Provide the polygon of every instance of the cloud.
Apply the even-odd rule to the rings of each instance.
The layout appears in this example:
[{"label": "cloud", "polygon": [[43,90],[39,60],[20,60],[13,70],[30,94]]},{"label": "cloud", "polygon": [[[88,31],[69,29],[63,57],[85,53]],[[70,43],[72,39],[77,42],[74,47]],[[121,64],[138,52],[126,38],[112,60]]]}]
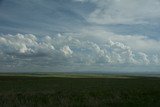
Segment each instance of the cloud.
[{"label": "cloud", "polygon": [[84,3],[84,1],[88,2],[88,1],[95,4],[96,5],[96,9],[86,18],[89,22],[99,24],[145,24],[150,22],[150,20],[156,20],[160,17],[159,12],[160,14],[160,1],[158,0],[83,0]]},{"label": "cloud", "polygon": [[[0,30],[2,34],[0,34],[0,70],[2,66],[5,68],[15,66],[15,68],[20,66],[37,67],[36,69],[41,67],[62,68],[69,65],[73,67],[78,65],[97,66],[109,67],[113,65],[116,66],[131,66],[129,65],[138,66],[160,66],[160,40],[155,40],[159,34],[159,29],[160,5],[160,0],[88,0],[57,0],[53,1],[49,0],[44,0],[32,1],[34,0],[23,1],[13,0],[15,1],[5,0],[0,0]],[[15,33],[19,32],[19,34]]]},{"label": "cloud", "polygon": [[148,58],[148,55],[144,54],[146,53],[139,52],[138,55],[139,53],[139,57],[140,63],[142,63],[149,64],[150,62]]},{"label": "cloud", "polygon": [[45,38],[43,42],[40,42],[38,41],[36,36],[31,34],[21,35],[23,34],[19,34],[15,35],[7,35],[0,37],[1,51],[6,53],[7,54],[8,54],[25,55],[23,56],[28,55],[30,55],[35,54],[33,55],[40,54],[47,54],[51,52],[52,51],[54,51],[54,46],[48,43],[46,43]]},{"label": "cloud", "polygon": [[[94,39],[95,42],[103,42],[101,43],[108,42],[110,40],[118,42],[120,42],[118,43],[117,42],[115,46],[121,46],[123,48],[130,48],[134,51],[140,51],[150,53],[159,53],[160,49],[159,44],[160,46],[160,41],[158,40],[153,39],[148,37],[144,35],[124,35],[118,34],[111,32],[106,31],[104,28],[89,27],[84,29],[83,29],[80,31],[82,36],[85,35],[86,35],[85,38],[90,39],[88,38]],[[119,44],[119,43],[127,44],[125,46],[121,44]],[[112,42],[111,44],[113,44]]]},{"label": "cloud", "polygon": [[[8,60],[8,59],[24,63],[23,60],[28,62],[29,63],[35,63],[40,65],[46,63],[42,61],[40,60],[46,60],[47,65],[48,64],[50,65],[55,64],[64,64],[64,65],[68,63],[72,64],[73,66],[77,64],[96,65],[113,65],[117,64],[136,65],[155,65],[159,64],[159,54],[153,53],[155,54],[145,53],[140,51],[136,51],[131,48],[131,47],[126,45],[122,42],[116,41],[109,38],[108,39],[105,43],[97,43],[92,40],[85,40],[84,38],[80,38],[71,36],[66,36],[59,34],[55,35],[55,37],[46,36],[42,37],[39,37],[32,34],[28,34],[22,35],[24,34],[11,35],[7,34],[9,35],[4,35],[0,36],[0,56],[4,58],[0,60],[3,62]],[[37,63],[35,62],[38,61]]]},{"label": "cloud", "polygon": [[152,63],[156,64],[160,64],[160,60],[157,55],[153,55],[152,57],[152,61],[151,59]]},{"label": "cloud", "polygon": [[86,2],[86,0],[74,0],[72,1],[79,2]]},{"label": "cloud", "polygon": [[83,17],[80,16],[78,12],[79,10],[76,8],[79,6],[74,6],[73,2],[70,1],[72,0],[68,0],[66,3],[66,0],[29,0],[25,1],[13,0],[15,1],[7,0],[0,0],[3,2],[1,3],[0,1],[0,24],[1,22],[0,29],[1,33],[6,33],[4,34],[12,33],[16,34],[17,32],[22,33],[31,33],[39,35],[47,35],[59,32],[61,31],[66,32],[72,31],[77,29],[73,26],[76,26],[77,27],[82,25],[84,21],[83,22]]},{"label": "cloud", "polygon": [[65,46],[60,50],[63,52],[65,56],[70,56],[73,52],[70,48],[69,46]]}]

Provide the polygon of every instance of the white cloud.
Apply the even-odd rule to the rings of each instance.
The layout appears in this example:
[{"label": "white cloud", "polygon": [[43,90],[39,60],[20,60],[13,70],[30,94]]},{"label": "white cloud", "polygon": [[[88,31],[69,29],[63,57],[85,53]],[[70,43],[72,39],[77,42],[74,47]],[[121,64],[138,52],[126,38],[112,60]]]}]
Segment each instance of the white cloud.
[{"label": "white cloud", "polygon": [[43,42],[40,42],[38,41],[36,36],[31,34],[21,35],[23,34],[18,34],[16,35],[5,35],[2,37],[0,37],[0,39],[1,51],[7,53],[11,53],[12,55],[12,53],[24,55],[31,54],[43,53],[47,53],[48,55],[49,51],[54,51],[54,46],[51,44]]},{"label": "white cloud", "polygon": [[150,19],[154,20],[160,18],[160,1],[158,0],[82,0],[85,1],[89,1],[95,4],[96,5],[96,9],[86,18],[89,22],[91,22],[99,24],[141,24],[148,23]]},{"label": "white cloud", "polygon": [[70,48],[69,46],[65,46],[61,49],[60,49],[64,54],[66,56],[70,56],[73,52]]},{"label": "white cloud", "polygon": [[157,55],[153,55],[151,60],[152,62],[152,63],[156,64],[160,64],[160,61]]},{"label": "white cloud", "polygon": [[139,63],[142,63],[149,64],[150,62],[149,58],[148,60],[148,55],[142,52],[139,52],[138,54],[139,56],[138,61],[139,59]]},{"label": "white cloud", "polygon": [[[106,42],[110,43],[110,45],[118,46],[122,48],[130,48],[135,51],[140,51],[152,53],[153,52],[160,52],[160,42],[159,40],[155,40],[147,37],[148,36],[140,35],[121,35],[106,31],[105,29],[95,28],[86,28],[81,30],[81,34],[82,36],[85,35],[85,37],[91,38],[94,39],[95,37],[95,41]],[[112,43],[108,40],[117,41],[114,43]],[[115,43],[118,42],[120,43]],[[125,44],[127,45],[122,45]],[[124,44],[121,44],[122,43]]]},{"label": "white cloud", "polygon": [[[142,52],[135,49],[134,51],[129,45],[123,43],[124,41],[121,42],[121,38],[117,35],[115,35],[116,39],[110,38],[110,36],[107,37],[105,41],[105,42],[100,43],[96,42],[95,43],[93,38],[97,39],[93,35],[92,39],[84,39],[83,37],[78,39],[78,37],[68,36],[62,36],[64,35],[58,36],[59,35],[52,37],[50,36],[38,37],[34,35],[28,34],[22,35],[24,34],[19,34],[15,35],[2,35],[0,38],[0,53],[1,53],[0,57],[4,57],[3,62],[7,57],[6,61],[7,61],[9,57],[10,60],[18,60],[22,62],[24,58],[31,57],[31,61],[30,63],[34,62],[34,60],[38,60],[36,58],[38,55],[40,58],[39,60],[44,57],[45,60],[47,60],[46,63],[54,64],[57,63],[63,63],[67,61],[73,64],[97,65],[101,64],[106,65],[114,64],[139,65],[157,65],[160,63],[159,59],[160,55],[156,53],[152,54],[148,52]],[[44,62],[39,61],[39,64]],[[85,34],[90,34],[88,33],[82,33]],[[137,41],[140,38],[138,37]],[[114,37],[111,32],[112,36]],[[132,41],[127,41],[130,42]],[[24,57],[19,57],[22,56]]]}]

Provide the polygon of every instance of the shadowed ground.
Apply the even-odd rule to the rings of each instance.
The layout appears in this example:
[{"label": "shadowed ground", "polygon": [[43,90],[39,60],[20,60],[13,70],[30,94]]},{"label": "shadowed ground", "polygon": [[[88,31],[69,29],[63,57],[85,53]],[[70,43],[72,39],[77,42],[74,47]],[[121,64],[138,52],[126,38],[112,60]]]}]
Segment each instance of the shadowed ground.
[{"label": "shadowed ground", "polygon": [[55,106],[66,107],[70,106],[77,107],[84,107],[93,106],[98,107],[102,106],[113,107],[117,106],[140,107],[144,106],[147,107],[160,107],[160,78],[142,77],[117,78],[90,78],[85,78],[79,77],[81,78],[55,77],[42,77],[20,76],[0,76],[0,103],[1,107],[51,107]]}]

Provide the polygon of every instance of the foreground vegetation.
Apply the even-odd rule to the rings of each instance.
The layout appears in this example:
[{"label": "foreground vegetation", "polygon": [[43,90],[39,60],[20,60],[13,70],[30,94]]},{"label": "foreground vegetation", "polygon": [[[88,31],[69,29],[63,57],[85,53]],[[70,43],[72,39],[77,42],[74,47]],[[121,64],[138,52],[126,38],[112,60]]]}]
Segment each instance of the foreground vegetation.
[{"label": "foreground vegetation", "polygon": [[119,107],[123,106],[132,107],[160,107],[160,78],[144,77],[132,77],[122,78],[118,77],[110,78],[104,78],[99,77],[95,78],[80,77],[78,78],[56,77],[42,77],[22,76],[0,76],[0,107],[57,107],[94,107],[99,107],[103,106],[112,107]]}]

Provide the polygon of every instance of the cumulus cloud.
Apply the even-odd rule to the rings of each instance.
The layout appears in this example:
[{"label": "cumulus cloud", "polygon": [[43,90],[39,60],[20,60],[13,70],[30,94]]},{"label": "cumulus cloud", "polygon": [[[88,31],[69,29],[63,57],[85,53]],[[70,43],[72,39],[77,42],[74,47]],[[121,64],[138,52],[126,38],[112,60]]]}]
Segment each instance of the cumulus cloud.
[{"label": "cumulus cloud", "polygon": [[[21,62],[21,63],[25,63],[22,61],[24,60],[31,63],[38,61],[38,64],[44,63],[44,62],[40,60],[45,60],[47,64],[51,65],[54,64],[61,64],[70,63],[74,66],[75,64],[96,65],[102,65],[100,64],[107,65],[117,64],[136,65],[158,65],[160,61],[159,60],[159,55],[157,54],[143,53],[145,52],[137,51],[133,50],[131,47],[126,45],[122,42],[116,41],[109,39],[103,43],[97,43],[91,40],[86,40],[82,38],[75,37],[69,36],[64,36],[60,34],[56,36],[52,37],[48,36],[40,37],[30,34],[18,34],[16,35],[4,35],[0,36],[0,57],[1,57],[0,61],[3,62],[8,60],[8,59]],[[3,56],[3,61],[2,59]],[[36,58],[39,57],[38,59]],[[29,60],[26,59],[31,59]]]},{"label": "cumulus cloud", "polygon": [[[150,20],[154,20],[159,18],[160,17],[159,12],[160,14],[160,1],[158,0],[83,0],[84,3],[84,1],[88,2],[88,1],[95,4],[96,5],[96,9],[92,12],[91,13],[86,19],[90,22],[96,23],[99,24],[142,24],[149,23]],[[81,0],[75,0],[78,1],[83,1]]]},{"label": "cumulus cloud", "polygon": [[[109,32],[102,28],[94,28],[90,27],[92,28],[86,28],[81,30],[82,37],[84,35],[88,35],[85,37],[91,38],[96,40],[94,41],[99,41],[105,43],[103,42],[108,42],[110,40],[117,42],[119,42],[118,44],[116,42],[115,44],[119,45],[119,46],[121,45],[123,49],[124,48],[132,48],[132,50],[137,51],[141,51],[149,53],[155,52],[158,53],[160,52],[160,46],[159,48],[160,42],[159,40],[152,39],[144,35],[122,35],[111,32]],[[121,44],[119,44],[120,43],[127,44],[124,46]],[[113,43],[110,44],[113,45]]]},{"label": "cumulus cloud", "polygon": [[54,46],[51,44],[44,42],[46,41],[40,42],[38,41],[36,36],[31,34],[21,35],[23,34],[18,34],[16,35],[2,35],[4,36],[0,37],[1,51],[7,54],[13,54],[22,55],[43,54],[47,54],[52,52],[50,51],[54,51]]},{"label": "cumulus cloud", "polygon": [[70,48],[69,46],[65,46],[60,50],[63,52],[65,56],[70,56],[73,52]]},{"label": "cumulus cloud", "polygon": [[152,61],[151,59],[152,63],[156,64],[160,64],[160,60],[157,55],[153,55],[152,57]]}]

